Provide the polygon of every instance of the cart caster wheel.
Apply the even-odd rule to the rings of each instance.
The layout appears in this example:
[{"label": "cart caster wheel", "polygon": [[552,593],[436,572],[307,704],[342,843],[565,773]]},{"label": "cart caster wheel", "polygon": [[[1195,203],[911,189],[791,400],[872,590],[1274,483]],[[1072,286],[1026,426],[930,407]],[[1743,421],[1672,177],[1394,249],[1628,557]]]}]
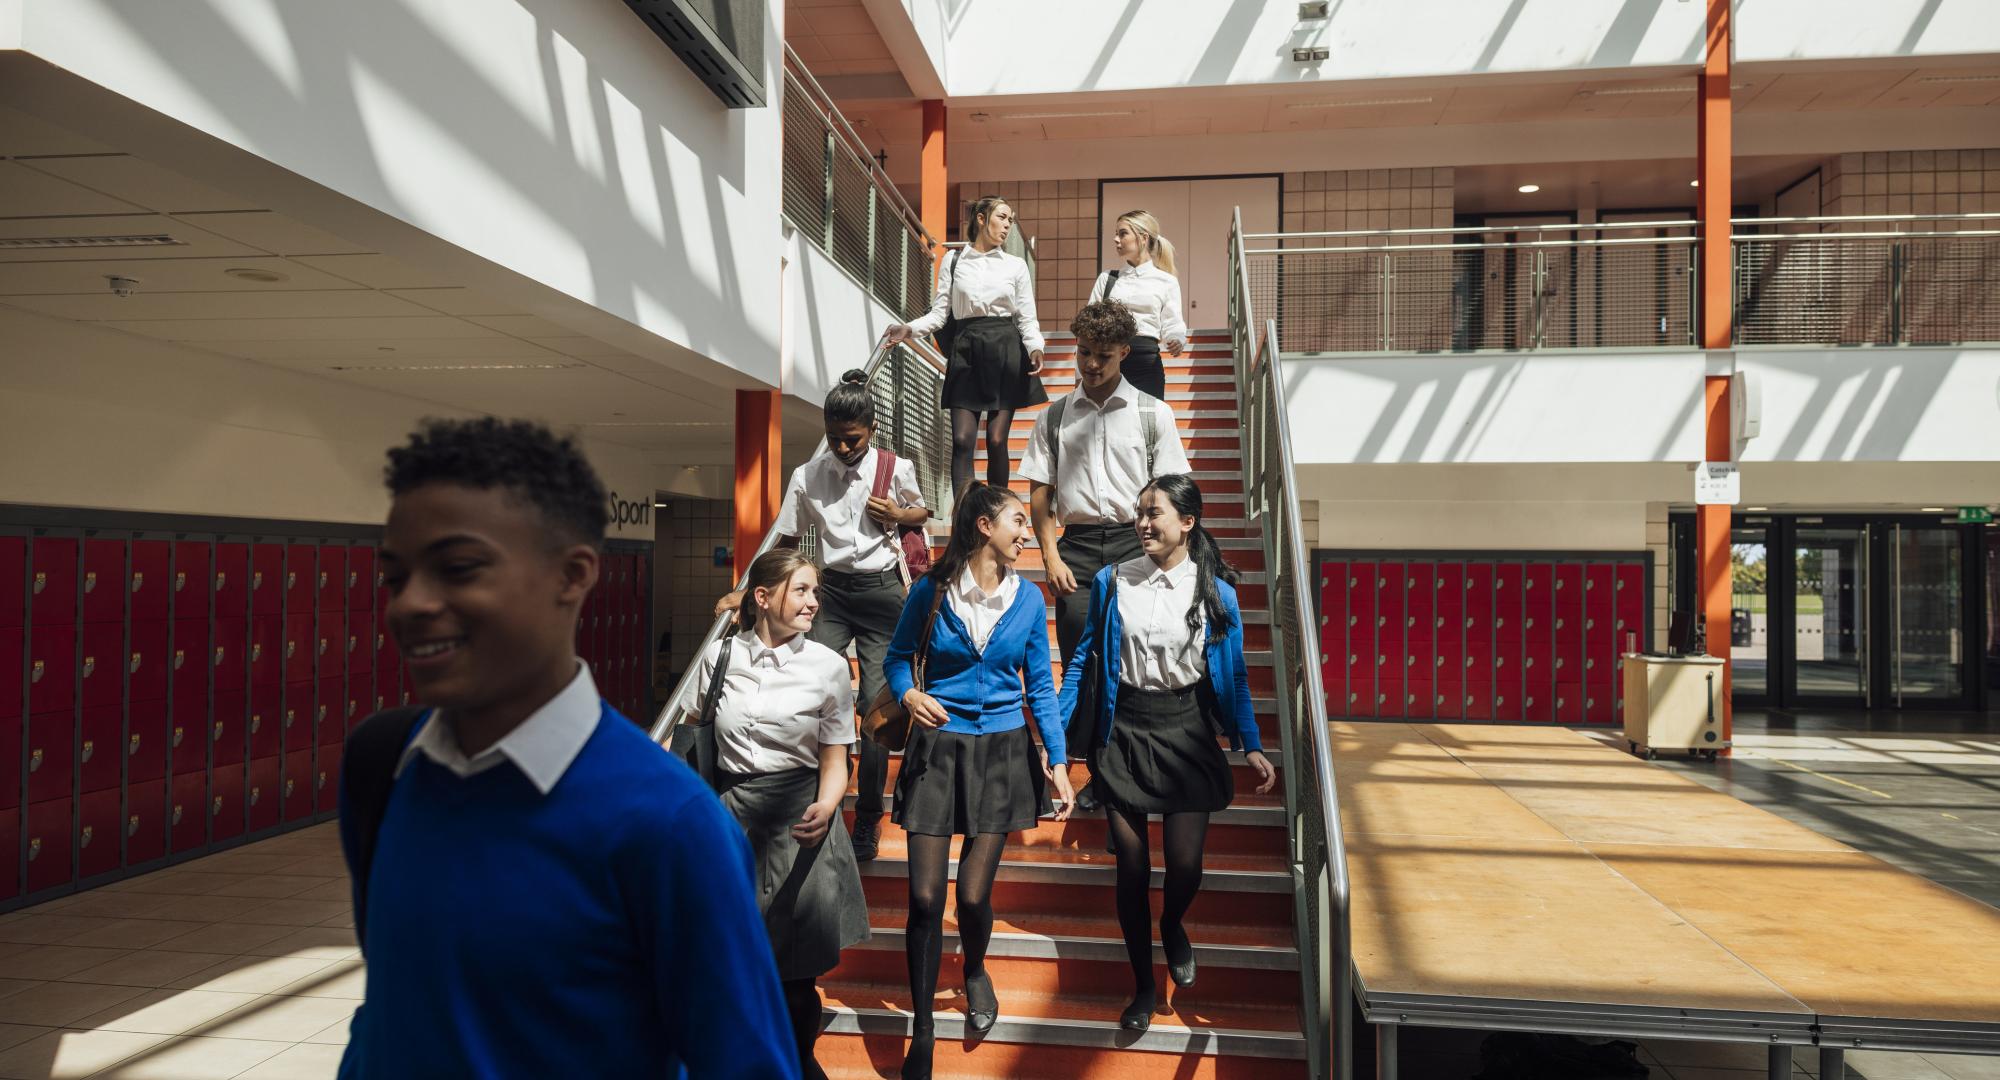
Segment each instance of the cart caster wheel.
[{"label": "cart caster wheel", "polygon": [[1657,760],[1658,754],[1655,749],[1648,747],[1643,754],[1643,758],[1648,761]]},{"label": "cart caster wheel", "polygon": [[1691,748],[1686,751],[1688,760],[1699,760],[1703,752],[1696,748]]},{"label": "cart caster wheel", "polygon": [[1637,742],[1628,740],[1628,753],[1635,755],[1639,753]]},{"label": "cart caster wheel", "polygon": [[1713,750],[1705,751],[1704,757],[1706,761],[1712,764],[1718,761],[1719,757],[1719,753]]}]

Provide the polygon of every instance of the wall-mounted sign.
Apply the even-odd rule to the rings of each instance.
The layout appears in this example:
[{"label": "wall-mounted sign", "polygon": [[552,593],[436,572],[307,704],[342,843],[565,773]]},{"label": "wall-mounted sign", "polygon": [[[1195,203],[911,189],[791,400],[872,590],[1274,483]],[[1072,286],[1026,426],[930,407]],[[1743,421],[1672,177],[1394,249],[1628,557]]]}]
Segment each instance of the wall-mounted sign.
[{"label": "wall-mounted sign", "polygon": [[1993,522],[1994,516],[1991,510],[1983,506],[1963,506],[1958,509],[1958,522],[1964,524],[1988,524]]},{"label": "wall-mounted sign", "polygon": [[1695,501],[1697,505],[1737,505],[1740,501],[1741,478],[1738,465],[1728,462],[1703,462],[1697,465],[1695,472]]}]

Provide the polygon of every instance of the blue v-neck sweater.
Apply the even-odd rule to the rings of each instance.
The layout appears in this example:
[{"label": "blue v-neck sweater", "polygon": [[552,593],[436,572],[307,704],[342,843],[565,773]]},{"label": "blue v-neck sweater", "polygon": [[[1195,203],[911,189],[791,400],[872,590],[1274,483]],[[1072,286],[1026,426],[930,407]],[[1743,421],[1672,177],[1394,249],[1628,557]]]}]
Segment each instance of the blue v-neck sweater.
[{"label": "blue v-neck sweater", "polygon": [[[764,923],[753,891],[750,854],[742,831],[694,772],[606,704],[593,734],[547,796],[509,761],[463,779],[419,753],[395,782],[373,859],[366,902],[366,1000],[354,1017],[341,1080],[398,1077],[676,1077],[789,1078],[800,1072]],[[343,812],[343,844],[351,866],[357,848]]]},{"label": "blue v-neck sweater", "polygon": [[[1047,627],[1048,610],[1042,591],[1024,579],[981,652],[974,648],[968,628],[946,602],[941,606],[927,662],[925,691],[952,716],[942,730],[976,735],[993,734],[1024,726],[1023,702],[1033,714],[1051,765],[1066,762],[1065,737],[1058,711],[1051,666]],[[885,658],[883,674],[899,701],[913,685],[913,658],[938,587],[933,576],[925,576],[912,584]]]}]

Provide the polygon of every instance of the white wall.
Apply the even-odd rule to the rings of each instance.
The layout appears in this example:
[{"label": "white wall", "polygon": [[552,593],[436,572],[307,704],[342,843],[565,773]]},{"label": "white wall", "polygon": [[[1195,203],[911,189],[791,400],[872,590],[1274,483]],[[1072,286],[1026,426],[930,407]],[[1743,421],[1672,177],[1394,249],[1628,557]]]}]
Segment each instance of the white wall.
[{"label": "white wall", "polygon": [[1733,29],[1737,62],[1955,55],[2000,52],[2000,19],[1991,0],[1737,0]]},{"label": "white wall", "polygon": [[[0,306],[0,340],[8,343],[0,377],[0,502],[99,509],[371,524],[383,522],[389,502],[381,479],[385,450],[403,440],[421,417],[454,414],[430,403]],[[652,502],[653,474],[640,453],[595,441],[586,450],[605,483],[623,499]],[[614,538],[651,540],[654,531],[648,522],[613,531]]]},{"label": "white wall", "polygon": [[1747,444],[1742,456],[1746,462],[1798,461],[1957,462],[2000,462],[2000,348],[1908,348],[1827,350],[1741,350],[1736,355],[1738,366],[1760,380],[1763,393],[1763,434]]},{"label": "white wall", "polygon": [[833,261],[831,257],[787,226],[785,232],[783,392],[818,405],[847,369],[864,367],[877,340],[897,318]]},{"label": "white wall", "polygon": [[946,74],[948,70],[948,28],[960,10],[971,8],[975,0],[862,0],[912,93],[920,99],[939,99],[946,96]]},{"label": "white wall", "polygon": [[[777,328],[751,313],[768,309],[779,275],[779,109],[728,110],[623,3],[558,0],[355,0],[334,4],[254,0],[11,0],[25,52],[243,152],[239,162],[203,161],[185,147],[119,144],[193,177],[233,191],[254,183],[273,208],[324,226],[302,203],[325,190],[603,312],[632,330],[629,338],[593,327],[605,340],[645,353],[643,338],[661,339],[769,385],[778,382]],[[86,132],[91,119],[58,88],[29,103]],[[777,100],[781,34],[773,18],[763,64],[772,100]],[[396,253],[397,238],[364,222],[332,230]]]}]

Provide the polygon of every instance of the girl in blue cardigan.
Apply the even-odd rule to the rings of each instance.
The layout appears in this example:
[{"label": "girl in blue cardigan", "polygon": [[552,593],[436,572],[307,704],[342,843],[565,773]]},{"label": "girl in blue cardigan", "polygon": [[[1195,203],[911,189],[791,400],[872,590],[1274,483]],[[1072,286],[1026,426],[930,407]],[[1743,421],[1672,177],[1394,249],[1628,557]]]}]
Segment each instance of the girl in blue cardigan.
[{"label": "girl in blue cardigan", "polygon": [[[884,676],[913,719],[895,791],[893,821],[907,832],[910,909],[905,940],[913,1003],[912,1040],[901,1075],[906,1078],[930,1078],[934,1033],[932,1007],[941,961],[944,897],[953,835],[964,835],[957,877],[957,907],[969,1025],[975,1033],[989,1030],[997,1019],[998,1001],[983,962],[992,931],[991,887],[1008,833],[1033,827],[1044,803],[1044,781],[1053,780],[1058,796],[1057,820],[1067,819],[1073,801],[1051,670],[1046,603],[1040,590],[1013,570],[1032,529],[1020,499],[1003,487],[974,482],[967,487],[955,510],[950,544],[928,574],[913,584],[887,652]],[[931,627],[923,687],[914,685],[913,661],[927,627]],[[1042,736],[1039,750],[1023,719],[1024,699]]]},{"label": "girl in blue cardigan", "polygon": [[1147,1028],[1159,1001],[1153,972],[1149,897],[1151,873],[1147,814],[1162,814],[1166,886],[1159,929],[1171,976],[1183,988],[1195,984],[1194,950],[1182,923],[1201,883],[1204,839],[1210,814],[1228,807],[1234,797],[1233,774],[1217,740],[1225,736],[1259,775],[1259,795],[1275,786],[1275,770],[1263,752],[1249,694],[1234,571],[1221,560],[1218,546],[1201,525],[1202,495],[1190,476],[1171,474],[1156,478],[1140,494],[1135,527],[1145,555],[1102,569],[1094,580],[1086,628],[1075,652],[1067,661],[1059,705],[1073,745],[1087,748],[1093,783],[1104,805],[1117,858],[1117,913],[1135,980],[1135,999],[1121,1015],[1121,1027],[1140,1032]]}]

